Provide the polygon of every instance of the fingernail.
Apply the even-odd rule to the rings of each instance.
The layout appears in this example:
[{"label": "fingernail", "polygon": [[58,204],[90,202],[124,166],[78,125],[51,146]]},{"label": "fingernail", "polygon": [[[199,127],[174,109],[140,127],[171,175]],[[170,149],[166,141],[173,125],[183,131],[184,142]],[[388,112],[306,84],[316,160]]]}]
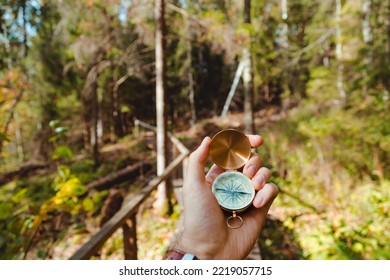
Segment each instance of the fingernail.
[{"label": "fingernail", "polygon": [[255,199],[254,203],[257,208],[259,208],[263,206],[263,203],[264,199],[262,195],[258,195],[260,196],[256,196]]},{"label": "fingernail", "polygon": [[254,165],[250,165],[246,170],[247,176],[251,178],[255,175],[256,171],[256,167]]}]

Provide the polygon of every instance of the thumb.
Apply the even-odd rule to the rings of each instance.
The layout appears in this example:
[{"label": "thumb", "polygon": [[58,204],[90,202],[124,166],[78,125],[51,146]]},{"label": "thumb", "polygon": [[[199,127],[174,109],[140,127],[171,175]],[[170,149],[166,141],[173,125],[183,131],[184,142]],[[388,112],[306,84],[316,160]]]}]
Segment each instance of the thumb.
[{"label": "thumb", "polygon": [[205,180],[205,175],[204,168],[206,164],[209,154],[209,146],[211,141],[211,137],[205,137],[199,147],[189,156],[189,160],[187,170],[187,177],[191,180],[198,180],[202,182],[206,181]]}]

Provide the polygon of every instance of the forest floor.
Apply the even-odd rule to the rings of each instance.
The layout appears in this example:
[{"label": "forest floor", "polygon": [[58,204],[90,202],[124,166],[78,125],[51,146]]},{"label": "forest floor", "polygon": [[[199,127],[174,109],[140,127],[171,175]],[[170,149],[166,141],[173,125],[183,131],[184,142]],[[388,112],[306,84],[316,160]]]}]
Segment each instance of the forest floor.
[{"label": "forest floor", "polygon": [[[283,110],[279,107],[269,107],[255,113],[254,117],[257,133],[264,136],[264,144],[257,150],[263,158],[263,165],[271,169],[273,173],[271,180],[278,184],[281,190],[270,211],[258,242],[262,259],[353,259],[388,258],[388,225],[384,222],[388,214],[389,185],[374,178],[363,176],[360,157],[350,160],[350,143],[343,143],[344,135],[339,136],[334,130],[319,133],[318,129],[324,127],[321,122],[322,118],[331,123],[337,123],[337,118],[328,120],[326,115],[315,118],[317,110],[297,108]],[[23,221],[28,227],[39,213],[40,206],[55,195],[53,182],[58,182],[62,163],[69,169],[69,180],[73,176],[86,185],[100,180],[104,176],[140,162],[155,161],[155,136],[153,131],[141,130],[138,134],[129,135],[114,144],[107,144],[101,148],[101,165],[96,169],[91,160],[81,156],[77,161],[57,163],[57,171],[50,169],[37,171],[34,175],[0,187],[0,195],[7,197],[21,207],[13,212],[20,217],[26,213],[33,213]],[[123,195],[125,203],[156,175],[153,163],[152,167],[108,189],[90,190],[80,203],[81,207],[74,213],[68,210],[45,218],[28,251],[26,259],[67,259],[94,234],[99,231],[105,211],[112,201],[114,206],[120,204],[115,202],[118,192]],[[161,215],[153,205],[157,193],[153,193],[138,210],[137,219],[138,258],[146,260],[161,259],[173,236],[182,211],[180,205],[176,204],[172,216]],[[175,128],[174,135],[191,151],[197,147],[205,136],[212,136],[222,129],[231,128],[243,130],[243,114],[229,114],[223,121],[219,118],[204,119],[192,126],[187,123]],[[124,259],[122,231],[117,231],[105,244],[95,259]],[[26,248],[23,238],[29,242],[32,238],[27,230],[19,236],[12,237],[19,248]],[[356,165],[356,171],[351,172],[343,163],[345,158]],[[0,227],[1,233],[9,234],[16,222],[11,222],[6,229]],[[23,258],[23,252],[14,253],[11,249],[11,258]],[[331,150],[325,163],[323,151]],[[27,195],[29,210],[22,205]],[[329,197],[329,188],[337,198]],[[4,204],[2,209],[9,210],[9,204]],[[1,213],[0,218],[7,218],[7,214]],[[322,136],[324,143],[320,143],[318,135]],[[316,131],[315,138],[311,136],[311,131]]]},{"label": "forest floor", "polygon": [[[43,221],[37,233],[32,236],[25,236],[28,240],[24,247],[30,248],[24,254],[25,259],[67,259],[101,228],[101,221],[105,211],[112,212],[108,207],[120,207],[122,200],[115,201],[119,192],[123,198],[125,203],[130,199],[154,176],[155,168],[143,172],[136,178],[131,178],[126,182],[117,184],[112,187],[106,187],[101,190],[90,190],[82,202],[82,210],[72,213],[59,211],[60,215],[45,216]],[[145,130],[136,135],[129,136],[114,144],[108,144],[101,148],[101,165],[96,171],[91,161],[82,156],[77,157],[78,161],[55,163],[56,167],[64,165],[69,167],[69,172],[80,180],[85,185],[98,180],[106,175],[141,161],[155,161],[155,136],[153,132]],[[164,253],[172,238],[181,213],[180,205],[174,206],[174,213],[169,217],[159,214],[153,206],[155,199],[155,193],[140,207],[137,217],[138,259],[160,259]],[[297,259],[301,258],[301,250],[294,240],[293,234],[283,227],[278,213],[271,209],[270,216],[265,227],[262,240],[259,244],[265,258],[290,258]],[[243,114],[230,114],[223,120],[216,118],[203,120],[196,125],[179,128],[175,135],[191,151],[197,147],[205,136],[212,136],[222,129],[231,128],[243,130],[242,120]],[[123,259],[122,231],[118,230],[105,244],[97,256],[92,257],[98,259]],[[255,113],[255,122],[257,130],[261,132],[263,128],[284,117],[284,113],[277,107],[270,107]],[[28,178],[22,178],[24,183],[15,188],[15,192],[23,186],[34,185],[35,191],[39,191],[40,178],[45,177],[50,181],[55,181],[58,176],[52,166],[51,168],[36,171],[31,173]],[[265,244],[271,240],[277,240],[278,247],[271,250],[269,244]],[[39,199],[35,199],[37,206],[50,196],[46,194]]]}]

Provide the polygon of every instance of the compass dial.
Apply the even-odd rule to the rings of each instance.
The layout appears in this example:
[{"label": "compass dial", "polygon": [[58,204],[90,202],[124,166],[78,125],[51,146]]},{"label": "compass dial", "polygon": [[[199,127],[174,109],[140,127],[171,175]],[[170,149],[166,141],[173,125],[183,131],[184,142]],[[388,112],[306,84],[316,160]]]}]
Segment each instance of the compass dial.
[{"label": "compass dial", "polygon": [[226,210],[233,211],[242,211],[246,209],[252,202],[255,195],[255,191],[249,178],[243,174],[239,172],[233,171],[229,171],[221,174],[216,178],[212,186],[212,190],[220,206]]}]

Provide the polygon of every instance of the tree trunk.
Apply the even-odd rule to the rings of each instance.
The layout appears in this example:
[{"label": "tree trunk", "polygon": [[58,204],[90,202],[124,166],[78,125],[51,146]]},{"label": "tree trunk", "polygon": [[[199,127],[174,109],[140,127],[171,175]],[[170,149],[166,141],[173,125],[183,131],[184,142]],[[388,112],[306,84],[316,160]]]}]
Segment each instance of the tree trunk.
[{"label": "tree trunk", "polygon": [[[166,78],[165,35],[165,5],[164,0],[156,0],[155,5],[156,36],[155,34],[156,44],[155,50],[156,68],[156,101],[157,145],[157,176],[161,175],[164,171],[167,164],[168,155],[167,136],[167,122],[165,104],[167,99],[166,96]],[[169,190],[168,179],[165,183],[161,183],[158,188],[158,196],[155,205],[158,208],[163,211],[167,210],[170,211]],[[169,208],[164,209],[167,205]]]},{"label": "tree trunk", "polygon": [[254,128],[253,113],[253,74],[252,67],[251,58],[249,50],[246,47],[243,51],[243,58],[245,67],[244,68],[243,73],[244,95],[244,117],[245,133],[249,134],[253,134],[255,130]]},{"label": "tree trunk", "polygon": [[286,52],[289,47],[288,36],[288,26],[287,22],[288,16],[288,4],[287,0],[282,0],[281,7],[282,5],[282,21],[283,21],[281,33],[281,46]]},{"label": "tree trunk", "polygon": [[[287,0],[281,0],[281,10],[282,28],[280,36],[280,42],[282,62],[285,65],[287,65],[289,61],[288,54],[289,45],[288,36],[288,25],[287,21],[288,17],[288,4]],[[290,70],[287,66],[282,69],[282,86],[284,94],[287,94],[288,97],[294,95],[295,90],[295,86],[299,86],[297,82],[292,80],[294,80],[293,76],[298,70],[294,67],[295,69]]]},{"label": "tree trunk", "polygon": [[[362,34],[363,40],[366,45],[368,49],[368,54],[364,58],[365,69],[363,74],[364,76],[364,80],[368,80],[367,79],[369,75],[369,71],[368,69],[372,62],[372,49],[370,45],[372,40],[372,30],[370,22],[371,12],[371,0],[365,0],[363,1],[362,10],[363,17],[362,26]],[[362,94],[365,96],[367,93],[368,88],[366,83],[363,84]]]},{"label": "tree trunk", "polygon": [[[21,88],[18,93],[14,100],[12,105],[9,111],[8,115],[6,119],[5,125],[2,132],[1,132],[5,138],[8,132],[9,126],[15,114],[16,110],[16,108],[22,97],[24,93],[24,90],[22,85]],[[0,139],[0,156],[2,151],[4,141],[1,137]],[[25,78],[22,80],[26,80]]]},{"label": "tree trunk", "polygon": [[342,60],[343,56],[342,49],[343,45],[342,44],[342,39],[341,18],[341,11],[342,7],[341,0],[336,0],[336,16],[335,14],[336,20],[336,48],[337,70],[337,81],[336,83],[339,95],[340,98],[342,103],[345,103],[346,99],[346,93],[344,87],[344,66]]},{"label": "tree trunk", "polygon": [[92,101],[91,107],[92,105],[91,124],[90,128],[91,130],[90,134],[91,136],[91,140],[92,154],[95,165],[96,166],[100,165],[99,164],[99,153],[98,128],[99,108],[97,92],[97,76],[92,83],[91,86],[91,103]]},{"label": "tree trunk", "polygon": [[186,40],[186,48],[188,64],[187,68],[188,82],[189,98],[191,117],[191,123],[192,125],[196,123],[196,113],[195,100],[194,81],[192,69],[192,44],[191,40],[192,40],[191,26],[189,16],[190,15],[186,14],[184,20],[185,18],[186,29],[186,33],[189,38],[183,40]]},{"label": "tree trunk", "polygon": [[26,12],[27,6],[27,0],[24,0],[22,3],[22,8],[23,26],[23,56],[26,58],[28,54],[28,39],[27,22],[27,16]]},{"label": "tree trunk", "polygon": [[25,158],[25,154],[24,151],[22,133],[19,124],[17,124],[18,120],[19,117],[17,112],[15,112],[14,117],[16,123],[15,128],[15,138],[16,142],[17,152],[19,159],[20,162],[24,162]]},{"label": "tree trunk", "polygon": [[251,17],[250,13],[251,7],[251,0],[244,0],[244,22],[246,23],[250,23],[251,21]]},{"label": "tree trunk", "polygon": [[124,135],[122,117],[120,107],[119,86],[115,86],[117,85],[115,84],[111,95],[112,109],[112,113],[114,132],[116,136],[117,137],[122,138]]},{"label": "tree trunk", "polygon": [[[388,2],[388,9],[387,13],[388,17],[387,22],[388,26],[387,27],[387,65],[389,65],[390,61],[390,0]],[[385,81],[384,85],[386,89],[383,97],[384,99],[388,99],[389,98],[390,88],[390,71],[388,67],[385,70]]]},{"label": "tree trunk", "polygon": [[[83,91],[84,119],[85,121],[88,141],[91,146],[91,152],[96,167],[100,164],[99,159],[99,143],[103,133],[103,126],[101,118],[100,120],[99,108],[98,83],[98,77],[102,70],[111,65],[111,61],[101,61],[101,62],[91,64],[93,65],[88,72],[85,84]],[[95,59],[96,62],[98,59]]]},{"label": "tree trunk", "polygon": [[231,87],[226,101],[221,114],[220,116],[223,120],[225,118],[229,108],[231,102],[235,93],[237,86],[242,75],[243,69],[244,71],[246,61],[242,58],[239,64]]},{"label": "tree trunk", "polygon": [[371,0],[364,0],[363,2],[362,9],[363,17],[362,26],[362,30],[363,40],[366,44],[367,43],[371,42],[372,38],[372,30],[370,22],[371,10]]},{"label": "tree trunk", "polygon": [[[250,51],[248,48],[244,48],[243,53],[243,59],[245,62],[245,67],[243,71],[244,96],[244,119],[245,133],[253,134],[255,130],[253,118],[253,97],[254,93],[253,84],[253,72]],[[244,0],[244,19],[245,23],[249,24],[251,23],[250,8],[251,0]]]}]

